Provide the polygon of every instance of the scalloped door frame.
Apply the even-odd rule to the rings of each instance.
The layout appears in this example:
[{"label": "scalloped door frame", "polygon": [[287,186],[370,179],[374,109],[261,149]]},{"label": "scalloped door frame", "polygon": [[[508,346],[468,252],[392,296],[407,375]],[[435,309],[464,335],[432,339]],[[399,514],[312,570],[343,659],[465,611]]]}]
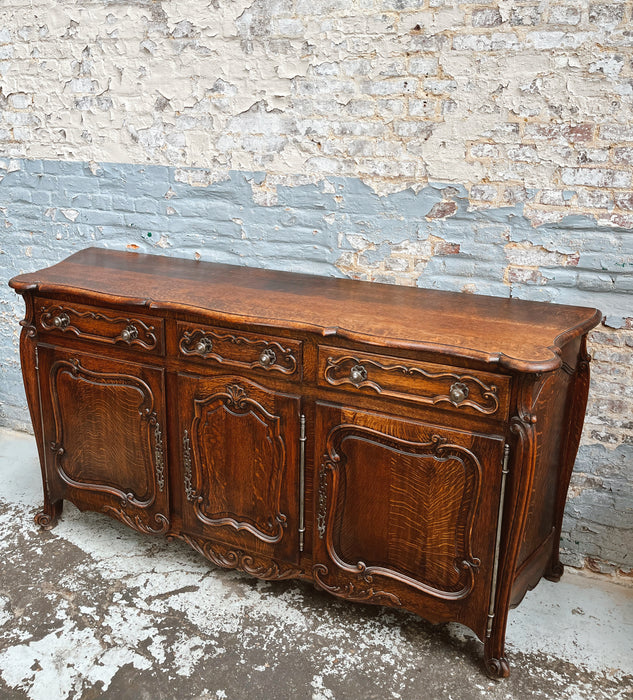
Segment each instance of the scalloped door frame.
[{"label": "scalloped door frame", "polygon": [[257,553],[292,562],[298,561],[298,482],[300,398],[272,390],[252,380],[232,374],[209,376],[178,374],[181,465],[181,475],[183,511],[183,529],[188,533],[232,545],[238,550]]},{"label": "scalloped door frame", "polygon": [[317,524],[314,541],[315,559],[313,574],[320,587],[344,598],[414,608],[424,607],[427,619],[456,619],[456,608],[463,607],[463,621],[483,638],[492,582],[494,543],[480,533],[496,526],[504,439],[480,436],[378,413],[351,410],[318,402],[315,442],[315,509]]},{"label": "scalloped door frame", "polygon": [[52,499],[62,498],[79,503],[81,507],[106,512],[141,532],[161,534],[169,530],[169,504],[163,370],[145,365],[114,360],[90,354],[40,345],[38,349],[40,368],[42,402],[51,409],[44,411],[44,443],[47,477]]}]

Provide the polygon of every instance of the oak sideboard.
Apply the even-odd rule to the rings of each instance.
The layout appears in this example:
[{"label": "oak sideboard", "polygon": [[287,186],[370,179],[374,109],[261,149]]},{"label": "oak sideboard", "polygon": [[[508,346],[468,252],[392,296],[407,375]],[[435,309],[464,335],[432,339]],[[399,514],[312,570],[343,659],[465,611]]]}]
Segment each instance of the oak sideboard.
[{"label": "oak sideboard", "polygon": [[42,468],[45,504],[35,519],[44,529],[55,526],[66,498],[80,509],[103,512],[144,533],[180,538],[215,564],[266,579],[304,578],[339,598],[407,609],[432,622],[457,621],[471,628],[483,642],[487,674],[498,679],[510,673],[504,650],[507,613],[542,578],[560,578],[559,541],[564,505],[584,419],[589,380],[586,334],[602,317],[595,309],[420,289],[89,248],[52,267],[13,278],[10,283],[26,302],[20,345],[22,370]]}]

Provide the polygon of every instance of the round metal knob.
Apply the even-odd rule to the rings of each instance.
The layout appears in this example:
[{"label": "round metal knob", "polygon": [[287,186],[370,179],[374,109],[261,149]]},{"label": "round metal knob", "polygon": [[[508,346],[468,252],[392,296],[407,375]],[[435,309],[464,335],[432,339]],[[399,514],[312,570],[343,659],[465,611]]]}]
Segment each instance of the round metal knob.
[{"label": "round metal knob", "polygon": [[276,353],[270,348],[266,348],[261,352],[259,359],[260,364],[266,367],[274,364],[276,360]]},{"label": "round metal knob", "polygon": [[196,346],[196,352],[201,355],[205,355],[211,351],[213,347],[212,341],[208,338],[204,337],[199,340]]},{"label": "round metal knob", "polygon": [[367,371],[365,367],[361,365],[354,365],[350,371],[349,377],[351,382],[355,384],[359,384],[367,379]]},{"label": "round metal knob", "polygon": [[460,382],[456,382],[450,387],[449,396],[453,403],[458,404],[465,400],[468,396],[469,392],[468,386]]},{"label": "round metal knob", "polygon": [[66,328],[69,324],[70,320],[66,313],[61,313],[53,318],[53,325],[57,328],[62,330]]},{"label": "round metal knob", "polygon": [[121,333],[121,339],[125,342],[130,343],[138,337],[138,332],[137,328],[133,325],[129,325],[128,327],[124,329]]}]

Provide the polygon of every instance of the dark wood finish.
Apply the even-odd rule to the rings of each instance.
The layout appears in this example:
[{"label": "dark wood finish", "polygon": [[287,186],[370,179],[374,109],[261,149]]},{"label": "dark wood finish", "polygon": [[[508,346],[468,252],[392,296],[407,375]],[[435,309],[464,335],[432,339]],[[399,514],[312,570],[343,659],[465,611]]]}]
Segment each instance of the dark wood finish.
[{"label": "dark wood finish", "polygon": [[180,374],[178,380],[182,444],[181,462],[184,468],[185,500],[182,510],[183,528],[187,533],[225,542],[247,551],[263,553],[288,561],[298,561],[298,458],[300,401],[298,397],[275,392],[253,381],[234,375],[203,377]]},{"label": "dark wood finish", "polygon": [[243,332],[238,332],[196,324],[178,322],[176,326],[177,330],[177,342],[180,353],[186,357],[228,368],[240,370],[255,370],[262,373],[279,373],[297,380],[301,380],[301,343],[293,340]]},{"label": "dark wood finish", "polygon": [[556,580],[562,573],[558,552],[563,509],[582,428],[589,381],[585,334],[601,320],[595,309],[422,290],[93,249],[86,250],[53,267],[10,280],[27,305],[20,345],[24,381],[42,467],[45,506],[35,519],[44,527],[54,527],[66,498],[81,508],[104,512],[141,531],[181,538],[213,563],[266,579],[303,578],[343,599],[407,608],[434,622],[455,620],[470,626],[483,642],[487,674],[498,679],[510,673],[504,650],[507,613],[544,576]]},{"label": "dark wood finish", "polygon": [[552,370],[561,365],[560,349],[569,340],[585,333],[601,320],[598,310],[503,298],[451,293],[265,270],[89,248],[46,270],[18,276],[11,283],[17,291],[38,290],[43,293],[94,301],[101,305],[120,304],[145,307],[153,311],[193,312],[222,324],[241,323],[315,333],[384,347],[407,348],[444,353],[448,356],[468,358],[505,368],[531,372]]},{"label": "dark wood finish", "polygon": [[165,533],[169,527],[169,504],[165,454],[163,369],[137,364],[125,363],[79,352],[71,352],[43,345],[38,348],[39,378],[45,449],[45,468],[50,500],[54,502],[64,499],[74,502],[79,508],[106,512],[142,532]]},{"label": "dark wood finish", "polygon": [[163,353],[163,320],[136,314],[117,314],[98,307],[91,307],[87,305],[52,302],[36,299],[37,322],[40,329],[55,334],[71,334],[81,338],[111,345],[120,344],[159,354]]},{"label": "dark wood finish", "polygon": [[509,401],[509,377],[428,363],[405,361],[401,358],[379,355],[375,353],[351,352],[347,349],[324,346],[319,346],[319,385],[324,386],[336,386],[353,391],[363,390],[392,398],[401,399],[444,408],[454,408],[467,412],[474,412],[502,419],[507,416]]},{"label": "dark wood finish", "polygon": [[501,436],[488,437],[396,418],[392,416],[317,403],[315,444],[325,448],[320,460],[316,498],[317,536],[312,574],[320,586],[340,597],[406,607],[437,621],[459,619],[483,637],[486,626],[495,541],[489,537],[488,524],[496,521],[504,442]]}]

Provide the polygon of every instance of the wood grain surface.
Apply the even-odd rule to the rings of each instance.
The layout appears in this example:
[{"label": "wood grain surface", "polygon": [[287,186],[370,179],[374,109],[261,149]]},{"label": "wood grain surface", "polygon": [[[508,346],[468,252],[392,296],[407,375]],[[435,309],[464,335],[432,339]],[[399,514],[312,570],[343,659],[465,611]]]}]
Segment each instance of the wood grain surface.
[{"label": "wood grain surface", "polygon": [[293,328],[383,345],[406,345],[420,349],[450,348],[453,354],[481,360],[524,371],[542,371],[556,368],[562,364],[557,349],[571,338],[584,334],[601,319],[598,310],[504,298],[453,293],[201,262],[166,257],[89,248],[48,269],[14,277],[10,283],[16,290],[37,289],[42,293],[80,293],[99,303],[117,301],[160,309],[195,309],[206,312],[213,320],[257,322],[272,326]]}]

